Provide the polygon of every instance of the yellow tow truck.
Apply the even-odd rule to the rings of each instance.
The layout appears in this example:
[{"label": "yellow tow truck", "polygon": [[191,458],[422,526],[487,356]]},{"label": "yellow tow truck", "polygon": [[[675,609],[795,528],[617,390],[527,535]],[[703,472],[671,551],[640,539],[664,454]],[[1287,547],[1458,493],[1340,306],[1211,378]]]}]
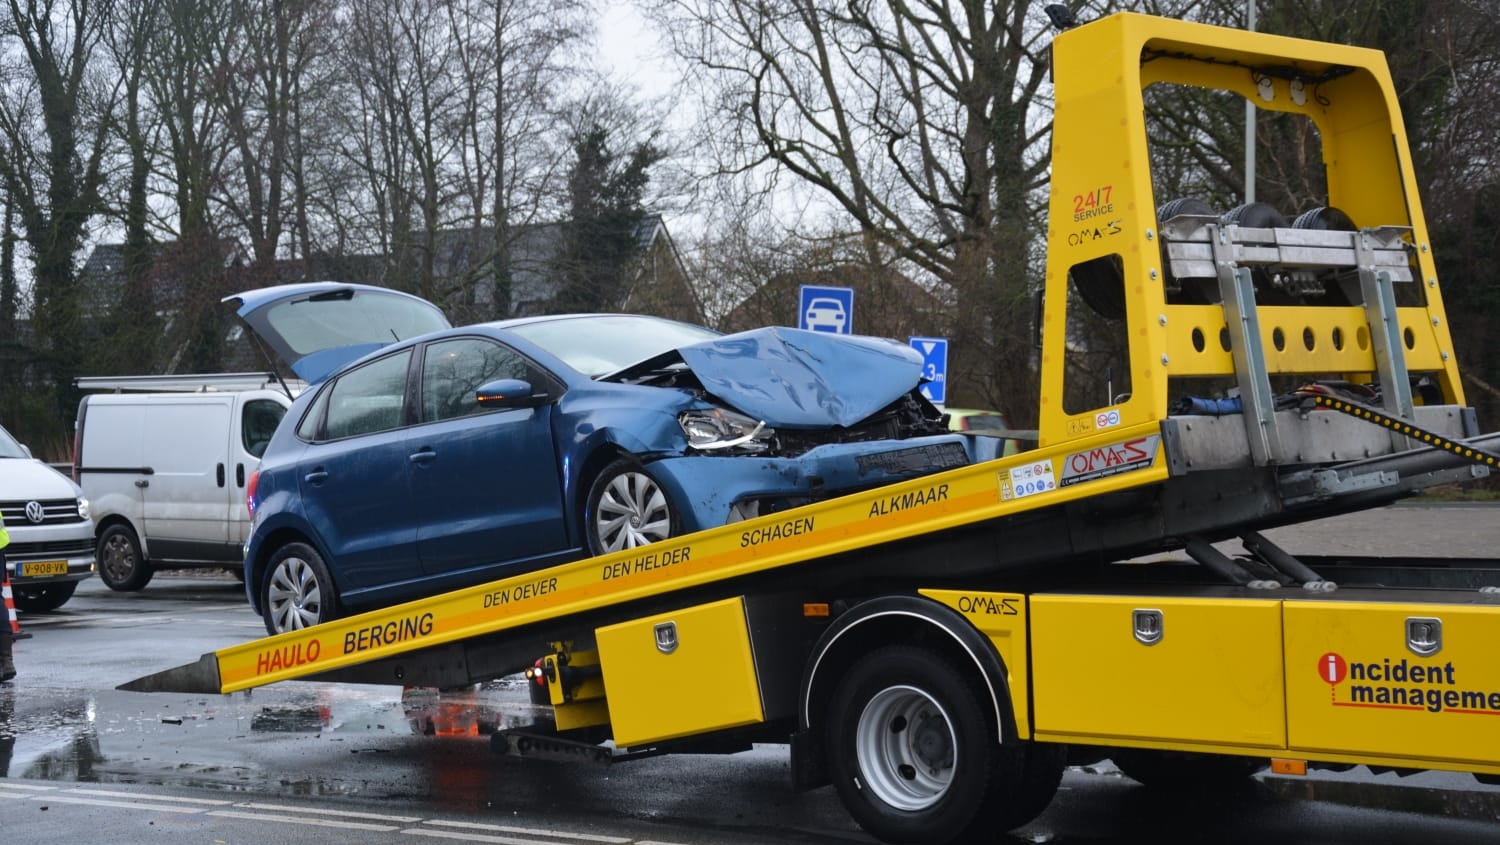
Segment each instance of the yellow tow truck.
[{"label": "yellow tow truck", "polygon": [[[1266,765],[1293,775],[1319,765],[1459,770],[1500,777],[1500,666],[1490,656],[1500,636],[1500,594],[1479,587],[1336,584],[1266,540],[1261,530],[1390,503],[1428,487],[1485,477],[1499,462],[1500,434],[1483,434],[1463,392],[1401,120],[1384,56],[1375,51],[1123,13],[1065,30],[1052,43],[1056,99],[1037,447],[1019,454],[227,648],[123,688],[226,693],[290,679],[455,687],[528,671],[553,712],[545,727],[497,732],[493,744],[504,753],[610,762],[647,754],[739,750],[754,742],[788,743],[796,788],[833,784],[854,819],[882,841],[940,843],[1023,825],[1046,807],[1069,759],[1110,757],[1138,779],[1236,779]],[[1288,223],[1273,209],[1252,204],[1225,212],[1153,194],[1143,96],[1153,84],[1217,88],[1307,120],[1321,138],[1328,202]],[[1080,388],[1072,312],[1082,304],[1114,322],[1128,361],[1111,396]],[[1230,558],[1217,544],[1239,538],[1249,554]]]}]

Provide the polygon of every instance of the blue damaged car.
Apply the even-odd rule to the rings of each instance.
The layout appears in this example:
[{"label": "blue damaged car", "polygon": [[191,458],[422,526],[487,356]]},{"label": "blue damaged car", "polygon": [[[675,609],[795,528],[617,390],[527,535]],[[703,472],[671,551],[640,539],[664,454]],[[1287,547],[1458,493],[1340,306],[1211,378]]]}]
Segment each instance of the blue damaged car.
[{"label": "blue damaged car", "polygon": [[352,284],[310,283],[255,290],[230,297],[246,327],[309,384],[284,416],[246,488],[254,523],[245,551],[245,582],[250,602],[271,633],[303,628],[348,612],[406,601],[588,556],[636,546],[979,460],[983,441],[948,432],[944,415],[918,392],[923,359],[905,343],[775,327],[733,334],[648,316],[612,314],[545,316],[450,328],[439,309],[419,298],[387,289]]}]

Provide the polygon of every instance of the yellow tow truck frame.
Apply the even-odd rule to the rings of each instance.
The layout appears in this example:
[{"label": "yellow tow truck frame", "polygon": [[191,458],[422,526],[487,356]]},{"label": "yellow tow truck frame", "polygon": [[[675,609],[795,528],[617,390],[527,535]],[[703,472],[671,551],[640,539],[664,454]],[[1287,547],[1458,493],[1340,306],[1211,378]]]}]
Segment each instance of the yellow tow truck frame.
[{"label": "yellow tow truck frame", "polygon": [[[1020,454],[233,646],[122,688],[226,693],[295,678],[453,687],[528,670],[554,710],[555,732],[496,734],[497,749],[603,761],[677,750],[738,750],[752,741],[790,742],[795,786],[834,784],[854,818],[884,841],[945,842],[1026,823],[1048,804],[1071,749],[1111,756],[1138,778],[1241,777],[1270,760],[1277,771],[1302,772],[1311,764],[1451,769],[1500,776],[1500,670],[1487,655],[1500,636],[1500,596],[1471,588],[1394,589],[1333,584],[1263,539],[1263,529],[1386,504],[1428,487],[1487,476],[1500,435],[1482,435],[1462,388],[1397,102],[1382,53],[1122,12],[1057,34],[1051,47],[1056,95],[1037,448]],[[1222,215],[1153,195],[1144,97],[1157,84],[1216,88],[1309,120],[1322,140],[1329,207],[1286,223],[1249,207]],[[1119,325],[1129,357],[1119,394],[1091,399],[1073,383],[1072,309],[1085,303]],[[1206,383],[1232,387],[1208,405],[1174,409],[1173,394]],[[1184,550],[1192,564],[1140,563],[1143,554]],[[1213,544],[1239,537],[1254,557],[1232,560]],[[1378,396],[1347,387],[1378,383]]]}]

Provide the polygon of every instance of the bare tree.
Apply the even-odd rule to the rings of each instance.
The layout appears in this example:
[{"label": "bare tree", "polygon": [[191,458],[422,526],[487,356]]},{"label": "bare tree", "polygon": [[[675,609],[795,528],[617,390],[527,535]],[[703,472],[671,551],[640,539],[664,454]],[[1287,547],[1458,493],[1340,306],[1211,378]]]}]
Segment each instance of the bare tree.
[{"label": "bare tree", "polygon": [[81,300],[74,264],[91,216],[96,210],[114,90],[95,63],[109,16],[108,0],[52,0],[23,3],[11,0],[0,26],[0,36],[18,49],[6,52],[0,72],[0,176],[32,253],[33,322],[39,347],[46,350],[60,419],[69,419],[77,401],[70,382],[82,358]]},{"label": "bare tree", "polygon": [[[224,74],[224,84],[215,90],[222,99],[222,111],[233,152],[225,175],[235,174],[222,187],[222,204],[247,237],[260,280],[270,282],[277,259],[298,254],[308,248],[305,187],[297,177],[300,142],[298,121],[303,82],[328,45],[334,30],[334,4],[321,0],[235,0],[236,39],[226,43],[217,63]],[[287,231],[291,220],[299,237]]]},{"label": "bare tree", "polygon": [[148,27],[151,37],[145,83],[166,144],[163,179],[170,194],[167,217],[161,223],[168,246],[155,253],[151,283],[159,298],[158,307],[170,314],[167,340],[172,350],[167,371],[204,372],[220,368],[224,321],[220,300],[227,292],[225,261],[234,251],[221,228],[219,204],[233,142],[227,131],[226,90],[232,70],[227,61],[243,38],[244,7],[206,0],[161,0],[160,4],[141,5],[142,25]]},{"label": "bare tree", "polygon": [[121,102],[115,133],[123,149],[120,170],[124,184],[110,183],[101,213],[117,219],[124,232],[121,274],[125,277],[114,302],[108,304],[107,324],[93,336],[92,359],[121,371],[145,373],[155,372],[161,327],[150,278],[154,242],[150,222],[150,183],[153,164],[157,157],[156,142],[159,135],[146,91],[149,52],[152,45],[151,26],[161,18],[159,0],[141,0],[135,4],[118,4],[107,37],[113,65],[119,70],[122,83]]},{"label": "bare tree", "polygon": [[576,76],[578,51],[587,32],[588,2],[538,2],[534,0],[482,0],[462,8],[464,15],[454,22],[463,75],[466,109],[470,114],[460,152],[460,185],[467,211],[466,222],[479,232],[488,231],[487,249],[480,248],[461,266],[450,267],[446,297],[455,312],[480,320],[509,316],[513,308],[511,254],[521,231],[530,224],[557,216],[560,206],[556,188],[565,168],[566,128],[560,117],[562,97]]},{"label": "bare tree", "polygon": [[1045,114],[1036,109],[1046,76],[1046,36],[1030,2],[820,2],[816,0],[656,0],[651,8],[678,55],[692,64],[695,87],[703,93],[703,148],[713,154],[715,177],[747,173],[776,186],[786,176],[798,182],[863,238],[871,266],[884,264],[883,250],[957,293],[952,325],[954,364],[953,402],[994,404],[1033,393],[1024,328],[1036,268],[1031,247],[1040,226],[1037,190],[1046,174]]},{"label": "bare tree", "polygon": [[363,170],[369,196],[374,199],[378,237],[393,266],[387,281],[443,304],[434,276],[439,232],[457,217],[455,202],[459,194],[452,169],[472,114],[466,112],[458,38],[445,4],[431,0],[356,0],[350,3],[345,58],[349,66],[348,89],[352,95],[345,116],[349,155]]}]

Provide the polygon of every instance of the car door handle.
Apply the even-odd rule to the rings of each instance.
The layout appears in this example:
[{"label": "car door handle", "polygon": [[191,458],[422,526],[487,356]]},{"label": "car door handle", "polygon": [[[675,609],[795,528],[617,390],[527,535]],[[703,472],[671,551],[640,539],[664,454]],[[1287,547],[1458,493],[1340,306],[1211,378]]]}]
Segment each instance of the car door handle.
[{"label": "car door handle", "polygon": [[222,488],[225,487],[226,481],[226,469],[223,463],[216,464],[216,476],[217,486]]},{"label": "car door handle", "polygon": [[243,463],[236,463],[236,483],[239,488],[243,488],[245,483],[245,469]]},{"label": "car door handle", "polygon": [[328,472],[321,467],[310,472],[304,476],[304,481],[313,484],[320,484],[328,478]]},{"label": "car door handle", "polygon": [[436,459],[437,455],[430,447],[425,447],[415,453],[409,455],[409,461],[414,464],[420,464],[424,465],[430,463]]}]

